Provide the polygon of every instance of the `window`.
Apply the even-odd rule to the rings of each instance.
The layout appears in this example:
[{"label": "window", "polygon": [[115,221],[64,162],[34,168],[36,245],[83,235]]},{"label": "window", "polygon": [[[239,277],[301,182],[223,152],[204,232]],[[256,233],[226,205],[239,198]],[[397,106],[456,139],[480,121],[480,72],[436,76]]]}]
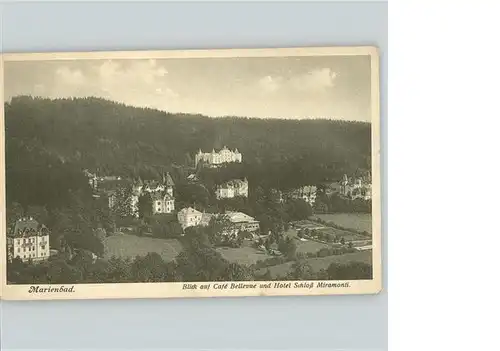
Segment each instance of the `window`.
[{"label": "window", "polygon": [[20,248],[17,248],[17,252],[20,253]]},{"label": "window", "polygon": [[45,250],[45,245],[42,245],[41,248],[43,250]]}]

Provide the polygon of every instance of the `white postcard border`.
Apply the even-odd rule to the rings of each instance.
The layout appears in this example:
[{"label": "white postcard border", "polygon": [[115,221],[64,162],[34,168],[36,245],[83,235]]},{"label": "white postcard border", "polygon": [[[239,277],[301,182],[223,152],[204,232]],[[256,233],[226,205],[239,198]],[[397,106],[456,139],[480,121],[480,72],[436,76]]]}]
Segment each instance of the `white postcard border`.
[{"label": "white postcard border", "polygon": [[[175,50],[155,51],[106,51],[84,52],[32,53],[5,53],[0,56],[0,92],[2,97],[0,125],[1,129],[0,138],[0,179],[2,183],[0,194],[1,205],[0,209],[1,224],[0,241],[0,273],[1,285],[0,295],[3,300],[51,300],[96,299],[147,298],[169,298],[263,296],[330,295],[361,294],[375,294],[381,291],[382,285],[381,181],[380,152],[380,60],[377,47],[369,46],[341,46],[335,47],[270,48],[256,49]],[[207,282],[157,283],[122,283],[46,285],[41,284],[23,285],[7,285],[6,276],[7,265],[6,242],[6,216],[5,171],[4,76],[4,62],[13,61],[65,60],[142,59],[261,57],[312,56],[353,56],[366,55],[371,56],[371,97],[372,117],[371,121],[372,143],[372,257],[373,280],[332,281],[295,281]],[[186,284],[197,284],[197,289],[183,289]],[[210,285],[210,289],[199,289],[203,285]],[[237,287],[254,284],[255,288]],[[323,283],[332,287],[320,287],[318,283]],[[297,287],[297,284],[307,285],[311,287]],[[221,285],[228,284],[224,289]],[[281,287],[274,287],[279,283]]]}]

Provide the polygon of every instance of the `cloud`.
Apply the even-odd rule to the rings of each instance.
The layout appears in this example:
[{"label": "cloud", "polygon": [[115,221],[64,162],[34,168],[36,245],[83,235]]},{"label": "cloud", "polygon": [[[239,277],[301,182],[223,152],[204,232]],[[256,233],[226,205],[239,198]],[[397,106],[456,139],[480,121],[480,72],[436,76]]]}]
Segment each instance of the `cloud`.
[{"label": "cloud", "polygon": [[84,76],[81,70],[77,69],[72,70],[68,67],[65,66],[58,68],[55,73],[57,81],[61,81],[65,83],[66,84],[74,86],[79,86],[86,83],[85,82],[86,78]]},{"label": "cloud", "polygon": [[334,86],[334,82],[337,76],[336,72],[335,72],[329,68],[324,68],[311,71],[305,74],[294,77],[290,79],[291,84],[295,89],[303,91],[313,91],[324,90],[330,88]]},{"label": "cloud", "polygon": [[281,76],[265,76],[258,80],[258,85],[261,91],[269,93],[275,93],[279,91],[283,91],[315,92],[324,91],[333,87],[337,76],[336,72],[329,68],[323,68],[310,71],[306,73],[293,76],[287,79],[286,79]]},{"label": "cloud", "polygon": [[147,106],[161,109],[165,109],[173,99],[178,98],[178,94],[169,87],[168,76],[168,71],[154,60],[145,60],[126,62],[107,60],[94,62],[85,69],[76,69],[69,66],[58,67],[54,73],[54,81],[49,93],[53,97],[68,96],[82,97],[87,96],[96,96],[138,106]]},{"label": "cloud", "polygon": [[273,77],[268,75],[262,78],[258,81],[258,84],[261,90],[267,93],[272,93],[278,90],[281,86],[282,82],[282,78],[280,77]]}]

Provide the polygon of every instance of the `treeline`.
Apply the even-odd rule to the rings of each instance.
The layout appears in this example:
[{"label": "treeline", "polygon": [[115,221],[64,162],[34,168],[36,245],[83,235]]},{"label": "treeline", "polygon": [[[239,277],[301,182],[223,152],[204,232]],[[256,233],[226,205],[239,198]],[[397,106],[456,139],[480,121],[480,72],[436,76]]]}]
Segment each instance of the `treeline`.
[{"label": "treeline", "polygon": [[[259,221],[261,233],[268,234],[269,232],[278,233],[288,229],[288,222],[306,219],[312,215],[312,208],[308,203],[301,199],[292,199],[286,202],[280,202],[276,194],[272,192],[272,189],[265,189],[258,187],[249,192],[249,198],[239,197],[216,200],[208,195],[206,191],[201,190],[187,202],[179,202],[179,207],[196,205],[197,210],[213,213],[222,213],[229,211],[243,212]],[[194,187],[204,187],[200,185],[194,185]]]},{"label": "treeline", "polygon": [[70,260],[62,258],[52,258],[42,263],[33,265],[24,263],[19,259],[15,259],[7,268],[7,281],[11,284],[74,284],[99,283],[173,282],[250,281],[275,280],[349,280],[372,279],[372,266],[361,262],[342,264],[332,263],[326,270],[314,271],[310,265],[304,260],[299,260],[292,265],[290,271],[284,276],[271,276],[269,270],[264,272],[256,271],[253,266],[245,266],[225,260],[219,253],[207,246],[200,245],[181,252],[175,261],[165,262],[158,253],[150,253],[145,256],[130,259],[112,258],[108,260],[96,260],[87,252],[81,251]]},{"label": "treeline", "polygon": [[128,283],[151,282],[242,281],[283,280],[349,280],[372,279],[372,265],[360,262],[341,264],[332,263],[328,268],[316,271],[304,260],[299,260],[292,265],[290,270],[285,276],[272,276],[268,270],[263,273],[256,272],[253,268],[229,262],[214,250],[199,249],[196,253],[182,252],[176,261],[165,262],[158,253],[150,253],[145,256],[128,259],[114,258],[94,261],[88,253],[79,254],[70,261],[58,258],[34,265],[27,264],[18,259],[7,266],[7,281],[11,284],[74,284],[97,283]]},{"label": "treeline", "polygon": [[320,193],[317,197],[314,208],[314,212],[319,213],[372,213],[372,200],[356,199],[352,200],[341,197],[337,194],[333,194],[329,196]]},{"label": "treeline", "polygon": [[93,199],[89,194],[79,191],[72,192],[68,189],[68,204],[62,207],[52,207],[33,205],[24,207],[18,203],[12,203],[7,206],[7,219],[8,231],[12,230],[17,220],[23,217],[31,217],[44,224],[50,229],[50,248],[63,252],[70,253],[76,250],[87,250],[99,256],[103,256],[104,250],[101,236],[115,231],[115,223],[113,215],[108,208],[106,201]]},{"label": "treeline", "polygon": [[238,148],[243,155],[243,163],[235,172],[247,177],[251,183],[265,187],[285,188],[332,179],[338,179],[345,173],[351,174],[358,169],[370,169],[370,124],[340,121],[320,120],[288,120],[237,118],[209,118],[199,115],[171,114],[151,109],[131,107],[97,98],[65,99],[54,100],[28,97],[18,97],[5,104],[7,182],[9,191],[8,196],[21,204],[29,199],[40,201],[50,195],[58,200],[55,183],[62,182],[61,187],[79,187],[78,172],[83,168],[98,170],[100,174],[120,175],[134,177],[140,175],[145,179],[159,176],[164,171],[170,171],[175,174],[186,173],[186,167],[194,167],[194,154],[200,149],[207,151],[223,147]]}]

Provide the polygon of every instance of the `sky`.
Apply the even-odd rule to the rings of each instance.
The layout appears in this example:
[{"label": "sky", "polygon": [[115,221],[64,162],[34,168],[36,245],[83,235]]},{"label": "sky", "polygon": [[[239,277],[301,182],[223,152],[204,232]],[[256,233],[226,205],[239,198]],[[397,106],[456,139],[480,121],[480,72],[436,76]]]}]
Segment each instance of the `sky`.
[{"label": "sky", "polygon": [[233,116],[264,118],[291,118],[296,119],[323,118],[362,121],[370,121],[370,56],[318,56],[312,57],[192,58],[182,58],[139,60],[95,60],[9,61],[4,63],[5,100],[9,101],[13,96],[28,95],[52,98],[95,96],[139,107],[149,107],[169,112],[198,113],[212,117]]}]

